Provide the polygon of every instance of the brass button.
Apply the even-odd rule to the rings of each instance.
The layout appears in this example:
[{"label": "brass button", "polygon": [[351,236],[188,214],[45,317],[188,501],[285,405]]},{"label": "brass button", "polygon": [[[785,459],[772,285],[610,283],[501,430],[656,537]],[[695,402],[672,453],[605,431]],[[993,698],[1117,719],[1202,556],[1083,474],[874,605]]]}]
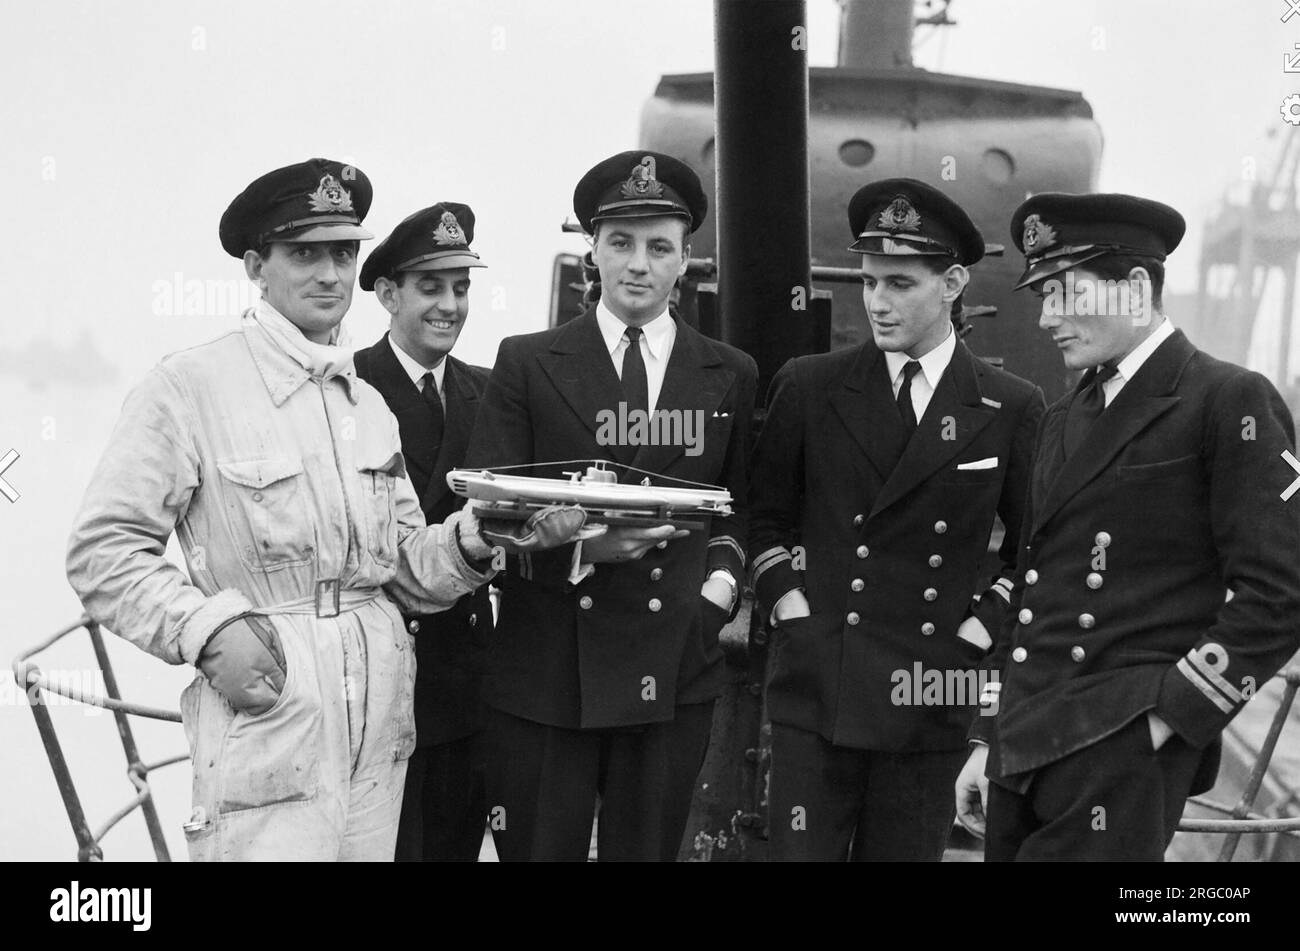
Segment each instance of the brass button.
[{"label": "brass button", "polygon": [[650,573],[650,580],[657,581],[661,579],[663,575],[663,569],[655,567]]},{"label": "brass button", "polygon": [[923,593],[923,598],[928,602],[932,602],[936,600],[938,596],[937,590],[933,588],[926,588]]},{"label": "brass button", "polygon": [[1019,612],[1018,619],[1021,624],[1028,624],[1032,622],[1034,616],[1032,611],[1027,608],[1022,608]]},{"label": "brass button", "polygon": [[1092,572],[1087,575],[1086,583],[1089,588],[1095,590],[1101,588],[1104,582],[1103,577],[1099,572]]},{"label": "brass button", "polygon": [[1071,650],[1071,657],[1076,663],[1081,662],[1085,659],[1086,654],[1084,648],[1080,646],[1074,646]]},{"label": "brass button", "polygon": [[648,607],[651,612],[659,612],[662,607],[662,603],[660,599],[656,598],[652,598],[648,603]]},{"label": "brass button", "polygon": [[1078,621],[1080,627],[1084,629],[1091,629],[1096,625],[1096,620],[1094,616],[1088,613],[1084,613],[1079,616]]},{"label": "brass button", "polygon": [[476,626],[477,622],[477,613],[471,613],[468,618],[468,624],[472,627]]},{"label": "brass button", "polygon": [[846,619],[847,623],[852,626],[858,625],[861,619],[859,612],[848,612]]},{"label": "brass button", "polygon": [[1012,660],[1018,663],[1023,663],[1027,658],[1027,650],[1023,647],[1016,647],[1012,653]]},{"label": "brass button", "polygon": [[1039,579],[1039,573],[1034,569],[1029,569],[1026,573],[1024,579],[1026,585],[1033,585],[1037,583]]},{"label": "brass button", "polygon": [[420,628],[420,624],[418,620],[411,620],[407,626],[410,633],[414,634],[419,632]]},{"label": "brass button", "polygon": [[591,597],[585,595],[580,598],[579,603],[580,608],[584,610],[590,609],[593,605],[593,601]]},{"label": "brass button", "polygon": [[1104,531],[1096,533],[1095,540],[1095,544],[1100,547],[1105,548],[1110,546],[1112,540],[1110,534]]},{"label": "brass button", "polygon": [[261,502],[263,498],[262,493],[258,492],[254,492],[251,499],[255,502]]},{"label": "brass button", "polygon": [[863,514],[858,514],[854,516],[853,523],[854,527],[860,527],[864,524],[865,518]]},{"label": "brass button", "polygon": [[942,566],[943,560],[941,556],[937,554],[934,554],[929,557],[928,562],[931,568],[938,568]]},{"label": "brass button", "polygon": [[936,534],[944,534],[948,529],[947,521],[939,520],[934,524],[934,530]]},{"label": "brass button", "polygon": [[859,559],[867,559],[869,552],[869,548],[865,545],[859,545],[856,550],[856,554]]},{"label": "brass button", "polygon": [[860,578],[856,578],[851,581],[851,590],[855,592],[860,592],[864,590],[865,586],[864,580]]},{"label": "brass button", "polygon": [[921,631],[923,635],[928,636],[933,635],[936,629],[934,624],[930,622],[925,622],[921,627]]}]

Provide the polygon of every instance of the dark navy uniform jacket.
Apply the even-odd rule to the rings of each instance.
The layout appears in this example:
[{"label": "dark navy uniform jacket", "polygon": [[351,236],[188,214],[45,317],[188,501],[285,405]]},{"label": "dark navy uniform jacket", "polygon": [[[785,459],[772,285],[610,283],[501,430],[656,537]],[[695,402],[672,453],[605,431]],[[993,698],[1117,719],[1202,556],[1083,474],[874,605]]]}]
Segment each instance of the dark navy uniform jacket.
[{"label": "dark navy uniform jacket", "polygon": [[[433,417],[420,392],[397,359],[386,336],[373,346],[357,351],[354,358],[357,375],[378,389],[397,419],[407,472],[418,497],[427,523],[439,523],[465,502],[449,490],[445,474],[463,463],[489,371],[447,356],[443,385],[445,399],[444,432],[440,450],[430,440]],[[484,660],[493,625],[487,585],[465,596],[443,614],[406,617],[408,627],[415,635],[417,666],[415,701],[417,744],[422,747],[448,742],[474,733],[482,726],[481,688]]]},{"label": "dark navy uniform jacket", "polygon": [[[995,637],[1007,607],[1035,433],[1044,405],[1038,387],[975,358],[960,340],[911,441],[907,441],[882,352],[872,344],[790,360],[775,377],[766,421],[756,448],[752,478],[751,543],[755,591],[766,612],[788,591],[803,586],[812,611],[811,618],[783,622],[775,633],[773,673],[766,693],[771,720],[812,731],[838,746],[886,751],[959,749],[964,745],[979,693],[975,670],[985,657],[983,648],[957,637],[958,626],[973,611]],[[918,664],[956,684],[947,672],[973,672],[960,683],[964,697],[942,697],[933,705],[897,692],[899,672],[912,679]],[[982,573],[996,513],[1007,527],[998,580]]]},{"label": "dark navy uniform jacket", "polygon": [[988,776],[1014,788],[1034,770],[1109,736],[1152,709],[1184,740],[1207,751],[1194,793],[1212,785],[1219,733],[1259,686],[1282,666],[1300,645],[1300,499],[1280,499],[1296,475],[1280,454],[1295,447],[1293,421],[1278,392],[1262,375],[1212,358],[1176,332],[1158,347],[1098,418],[1073,456],[1065,461],[1062,436],[1069,395],[1051,407],[1043,420],[1012,603],[1013,610],[994,653],[1005,669],[997,718],[977,717],[974,735],[990,740]]},{"label": "dark navy uniform jacket", "polygon": [[[746,466],[757,373],[753,359],[739,350],[706,337],[680,321],[656,409],[698,411],[703,425],[702,452],[691,456],[683,445],[641,445],[629,464],[648,472],[728,488],[734,513],[629,563],[595,565],[595,572],[576,585],[569,582],[573,544],[509,560],[508,571],[498,577],[503,589],[498,628],[490,655],[484,697],[491,707],[532,721],[565,728],[619,727],[672,720],[676,705],[711,701],[720,694],[723,672],[717,635],[728,614],[701,596],[700,589],[710,571],[726,567],[740,585],[743,581],[747,491]],[[468,459],[470,468],[549,463],[521,473],[558,478],[575,467],[569,460],[617,460],[618,447],[600,444],[600,411],[615,410],[626,397],[592,310],[582,316],[555,329],[504,339],[485,394]]]}]

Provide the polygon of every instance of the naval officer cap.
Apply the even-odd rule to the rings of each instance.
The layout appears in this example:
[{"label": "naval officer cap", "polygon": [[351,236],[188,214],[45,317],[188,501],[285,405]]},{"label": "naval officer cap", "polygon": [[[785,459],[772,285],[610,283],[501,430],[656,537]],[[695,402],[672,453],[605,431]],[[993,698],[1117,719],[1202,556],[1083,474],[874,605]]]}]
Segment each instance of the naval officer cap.
[{"label": "naval officer cap", "polygon": [[313,158],[304,162],[274,170],[253,181],[230,204],[222,216],[218,230],[222,246],[232,256],[241,257],[249,250],[256,250],[272,242],[310,242],[371,239],[374,235],[360,226],[372,202],[372,186],[367,176],[354,166],[322,158]]},{"label": "naval officer cap", "polygon": [[378,278],[392,278],[402,271],[430,271],[486,266],[470,247],[474,235],[475,217],[469,205],[452,202],[441,202],[408,216],[370,254],[361,270],[359,281],[363,290],[372,291]]},{"label": "naval officer cap", "polygon": [[575,213],[584,230],[591,235],[595,222],[613,218],[643,217],[667,215],[688,218],[691,233],[698,229],[707,214],[708,203],[699,176],[684,162],[665,154],[646,150],[621,152],[597,164],[582,177],[575,189],[573,203]]},{"label": "naval officer cap", "polygon": [[918,255],[951,257],[964,266],[975,265],[985,254],[985,244],[982,234],[962,208],[940,190],[923,182],[907,178],[893,178],[873,182],[860,188],[850,200],[848,211],[849,221],[855,240],[848,250],[866,254],[911,256]]},{"label": "naval officer cap", "polygon": [[1011,237],[1024,256],[1026,267],[1015,289],[1021,288],[1106,254],[1147,256],[1161,261],[1179,245],[1186,228],[1184,217],[1173,208],[1159,202],[1123,194],[1088,194],[1042,193],[1023,201],[1012,216]]}]

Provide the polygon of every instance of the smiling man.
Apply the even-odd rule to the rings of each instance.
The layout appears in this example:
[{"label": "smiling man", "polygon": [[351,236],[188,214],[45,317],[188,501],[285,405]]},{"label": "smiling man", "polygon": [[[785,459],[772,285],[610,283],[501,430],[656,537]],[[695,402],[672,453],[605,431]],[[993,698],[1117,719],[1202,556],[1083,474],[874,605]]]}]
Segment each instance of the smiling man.
[{"label": "smiling man", "polygon": [[1020,282],[1042,298],[1041,328],[1053,337],[1069,369],[1085,371],[1076,388],[1047,410],[1039,436],[1010,612],[993,658],[1005,675],[995,717],[978,717],[972,734],[977,744],[956,786],[958,816],[971,831],[985,833],[987,860],[1161,860],[1189,795],[1210,789],[1218,771],[1220,731],[1300,645],[1300,506],[1281,497],[1295,475],[1281,455],[1294,449],[1294,422],[1268,379],[1198,351],[1162,312],[1164,262],[1185,233],[1182,215],[1160,202],[1119,194],[1075,195],[1049,193],[1031,197],[1015,211],[1010,231],[1027,264]]},{"label": "smiling man", "polygon": [[[949,791],[965,757],[966,737],[983,682],[977,671],[1006,610],[1034,433],[1044,404],[1038,387],[976,359],[956,336],[950,317],[969,280],[968,268],[984,255],[983,237],[962,209],[939,190],[912,179],[889,179],[863,186],[850,201],[848,217],[862,263],[863,298],[872,338],[860,347],[792,359],[773,379],[767,417],[755,450],[752,477],[752,578],[757,598],[775,623],[773,672],[766,694],[772,729],[769,841],[772,860],[939,860],[954,818]],[[996,578],[982,574],[995,516],[1007,527]]]},{"label": "smiling man", "polygon": [[[707,338],[669,313],[669,295],[688,264],[690,234],[702,224],[708,205],[698,178],[686,164],[660,153],[636,151],[613,156],[590,169],[574,191],[574,211],[592,240],[601,300],[584,315],[553,330],[503,340],[476,425],[468,466],[530,466],[536,475],[558,477],[585,458],[624,463],[623,480],[654,485],[717,484],[730,489],[734,513],[688,535],[669,526],[613,527],[604,536],[546,554],[510,560],[486,683],[488,804],[498,851],[505,860],[586,860],[597,801],[600,860],[673,860],[680,848],[696,777],[705,754],[723,671],[717,633],[737,605],[737,580],[743,569],[746,501],[745,466],[756,379],[754,360],[727,345]],[[685,444],[650,444],[604,438],[600,419],[620,408],[700,414],[703,437],[693,455]]]},{"label": "smiling man", "polygon": [[[427,527],[404,469],[397,424],[378,393],[355,375],[351,352],[336,343],[355,280],[357,241],[372,236],[360,226],[371,202],[371,185],[360,169],[323,159],[313,159],[260,176],[230,203],[220,222],[220,241],[263,294],[235,332],[165,358],[129,396],[74,522],[67,558],[68,578],[91,618],[169,664],[194,664],[198,674],[181,696],[181,712],[193,763],[193,813],[184,828],[192,860],[391,860],[407,762],[415,745],[413,648],[402,615],[443,611],[490,578],[493,546],[530,548],[569,539],[586,518],[579,510],[558,510],[517,535],[497,536],[465,510]],[[188,576],[164,555],[173,531],[188,564]]]},{"label": "smiling man", "polygon": [[[379,390],[398,421],[407,472],[428,523],[441,521],[464,504],[445,482],[447,472],[463,464],[488,371],[450,356],[469,316],[470,269],[486,267],[471,247],[476,219],[468,205],[443,201],[406,217],[367,259],[359,277],[362,290],[372,290],[391,317],[389,332],[374,345],[355,353],[356,374]],[[486,813],[479,733],[482,723],[480,688],[485,654],[494,622],[486,585],[441,614],[406,617],[408,630],[415,633],[418,665],[415,695],[417,747],[409,762],[397,849],[397,860],[475,861],[483,840]]]}]

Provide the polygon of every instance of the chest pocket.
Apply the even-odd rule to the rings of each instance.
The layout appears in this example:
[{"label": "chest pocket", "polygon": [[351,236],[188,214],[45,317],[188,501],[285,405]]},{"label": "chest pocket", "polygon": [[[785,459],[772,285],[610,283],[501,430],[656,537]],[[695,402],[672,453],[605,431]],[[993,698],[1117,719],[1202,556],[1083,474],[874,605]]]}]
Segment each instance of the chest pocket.
[{"label": "chest pocket", "polygon": [[1200,457],[1193,454],[1169,460],[1150,463],[1118,466],[1116,470],[1118,479],[1125,481],[1154,481],[1172,479],[1201,474]]},{"label": "chest pocket", "polygon": [[357,457],[357,465],[361,486],[360,494],[363,501],[362,517],[365,523],[365,536],[370,554],[378,564],[389,568],[396,563],[398,521],[395,509],[395,486],[398,478],[405,478],[406,470],[403,455],[382,444],[369,445],[363,446]]},{"label": "chest pocket", "polygon": [[948,468],[937,477],[938,482],[947,485],[967,485],[976,486],[996,482],[1002,479],[1004,472],[1000,465],[992,468],[982,469],[959,469]]},{"label": "chest pocket", "polygon": [[276,456],[263,459],[218,461],[217,467],[222,479],[226,510],[245,566],[252,571],[268,571],[306,564],[311,561],[313,531],[307,512],[302,460],[295,456]]}]

